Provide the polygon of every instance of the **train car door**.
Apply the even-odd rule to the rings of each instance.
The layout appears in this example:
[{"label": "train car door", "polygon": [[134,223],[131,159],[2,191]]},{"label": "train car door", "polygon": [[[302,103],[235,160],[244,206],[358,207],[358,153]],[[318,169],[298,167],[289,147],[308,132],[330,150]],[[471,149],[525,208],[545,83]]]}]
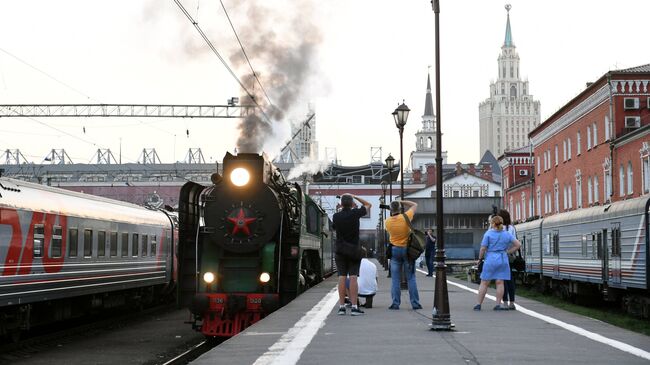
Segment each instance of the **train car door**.
[{"label": "train car door", "polygon": [[611,234],[611,253],[609,256],[609,281],[613,284],[621,284],[621,236],[620,223],[616,222],[612,223]]},{"label": "train car door", "polygon": [[557,279],[560,275],[559,254],[559,230],[554,230],[552,234],[552,256],[551,263],[553,271],[553,276]]},{"label": "train car door", "polygon": [[607,247],[607,229],[603,229],[602,232],[597,232],[596,236],[597,246],[597,257],[601,262],[602,272],[601,276],[603,282],[607,282],[609,275],[609,267]]}]

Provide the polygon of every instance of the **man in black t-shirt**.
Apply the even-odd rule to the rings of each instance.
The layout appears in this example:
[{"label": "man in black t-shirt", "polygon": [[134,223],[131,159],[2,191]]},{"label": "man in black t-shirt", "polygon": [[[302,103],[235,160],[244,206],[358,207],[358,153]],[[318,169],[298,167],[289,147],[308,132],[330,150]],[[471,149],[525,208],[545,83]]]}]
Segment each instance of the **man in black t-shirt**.
[{"label": "man in black t-shirt", "polygon": [[[367,214],[372,205],[365,200],[351,194],[343,194],[341,200],[342,210],[333,215],[333,227],[336,231],[337,237],[336,243],[344,242],[359,245],[359,228],[360,224],[359,219]],[[335,256],[339,280],[338,284],[339,302],[339,306],[338,315],[346,315],[345,300],[346,289],[345,284],[346,278],[349,274],[350,280],[350,300],[352,304],[351,313],[354,316],[365,313],[358,308],[357,303],[358,287],[357,280],[361,260],[351,260],[341,255],[337,254]],[[354,207],[354,198],[362,204],[361,208]]]}]

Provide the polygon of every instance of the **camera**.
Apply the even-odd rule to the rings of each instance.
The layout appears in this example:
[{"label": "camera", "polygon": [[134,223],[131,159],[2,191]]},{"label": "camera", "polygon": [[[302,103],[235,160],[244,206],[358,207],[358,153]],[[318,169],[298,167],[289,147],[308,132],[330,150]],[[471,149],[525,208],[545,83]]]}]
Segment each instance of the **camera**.
[{"label": "camera", "polygon": [[381,204],[379,205],[380,209],[382,209],[389,210],[390,208],[390,206],[385,204]]}]

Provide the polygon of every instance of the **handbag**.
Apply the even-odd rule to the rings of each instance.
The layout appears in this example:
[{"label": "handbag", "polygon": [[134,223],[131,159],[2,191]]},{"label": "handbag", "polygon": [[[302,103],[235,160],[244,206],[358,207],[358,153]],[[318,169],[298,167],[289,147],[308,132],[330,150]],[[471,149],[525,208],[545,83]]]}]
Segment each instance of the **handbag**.
[{"label": "handbag", "polygon": [[481,274],[483,269],[484,262],[483,258],[482,260],[480,260],[477,266],[477,270],[478,274]]},{"label": "handbag", "polygon": [[407,243],[407,257],[409,261],[415,261],[424,252],[425,248],[425,234],[421,231],[413,228],[410,220],[406,214],[403,214],[404,218],[408,224],[410,229],[409,237]]},{"label": "handbag", "polygon": [[335,253],[344,257],[350,260],[360,260],[362,256],[362,248],[361,244],[356,244],[344,241],[339,241],[341,242],[336,242],[336,248]]},{"label": "handbag", "polygon": [[392,244],[388,244],[386,250],[386,259],[392,259],[392,250],[393,246]]},{"label": "handbag", "polygon": [[525,260],[521,255],[521,251],[517,249],[517,254],[514,258],[512,265],[513,268],[517,271],[525,271]]}]

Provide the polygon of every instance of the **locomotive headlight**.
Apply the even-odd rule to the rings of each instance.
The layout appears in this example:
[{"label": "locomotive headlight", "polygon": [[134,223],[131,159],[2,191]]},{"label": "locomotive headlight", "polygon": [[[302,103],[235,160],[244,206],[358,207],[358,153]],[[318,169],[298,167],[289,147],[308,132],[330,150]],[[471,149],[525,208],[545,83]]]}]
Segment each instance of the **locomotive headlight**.
[{"label": "locomotive headlight", "polygon": [[211,272],[205,272],[203,276],[203,280],[208,284],[209,284],[213,283],[215,279],[215,275]]},{"label": "locomotive headlight", "polygon": [[231,182],[235,185],[240,187],[245,185],[248,184],[248,183],[250,179],[250,175],[248,171],[244,168],[238,167],[233,170],[230,175]]},{"label": "locomotive headlight", "polygon": [[269,282],[271,277],[270,278],[270,274],[266,272],[263,272],[260,276],[259,278],[260,282],[265,283]]}]

